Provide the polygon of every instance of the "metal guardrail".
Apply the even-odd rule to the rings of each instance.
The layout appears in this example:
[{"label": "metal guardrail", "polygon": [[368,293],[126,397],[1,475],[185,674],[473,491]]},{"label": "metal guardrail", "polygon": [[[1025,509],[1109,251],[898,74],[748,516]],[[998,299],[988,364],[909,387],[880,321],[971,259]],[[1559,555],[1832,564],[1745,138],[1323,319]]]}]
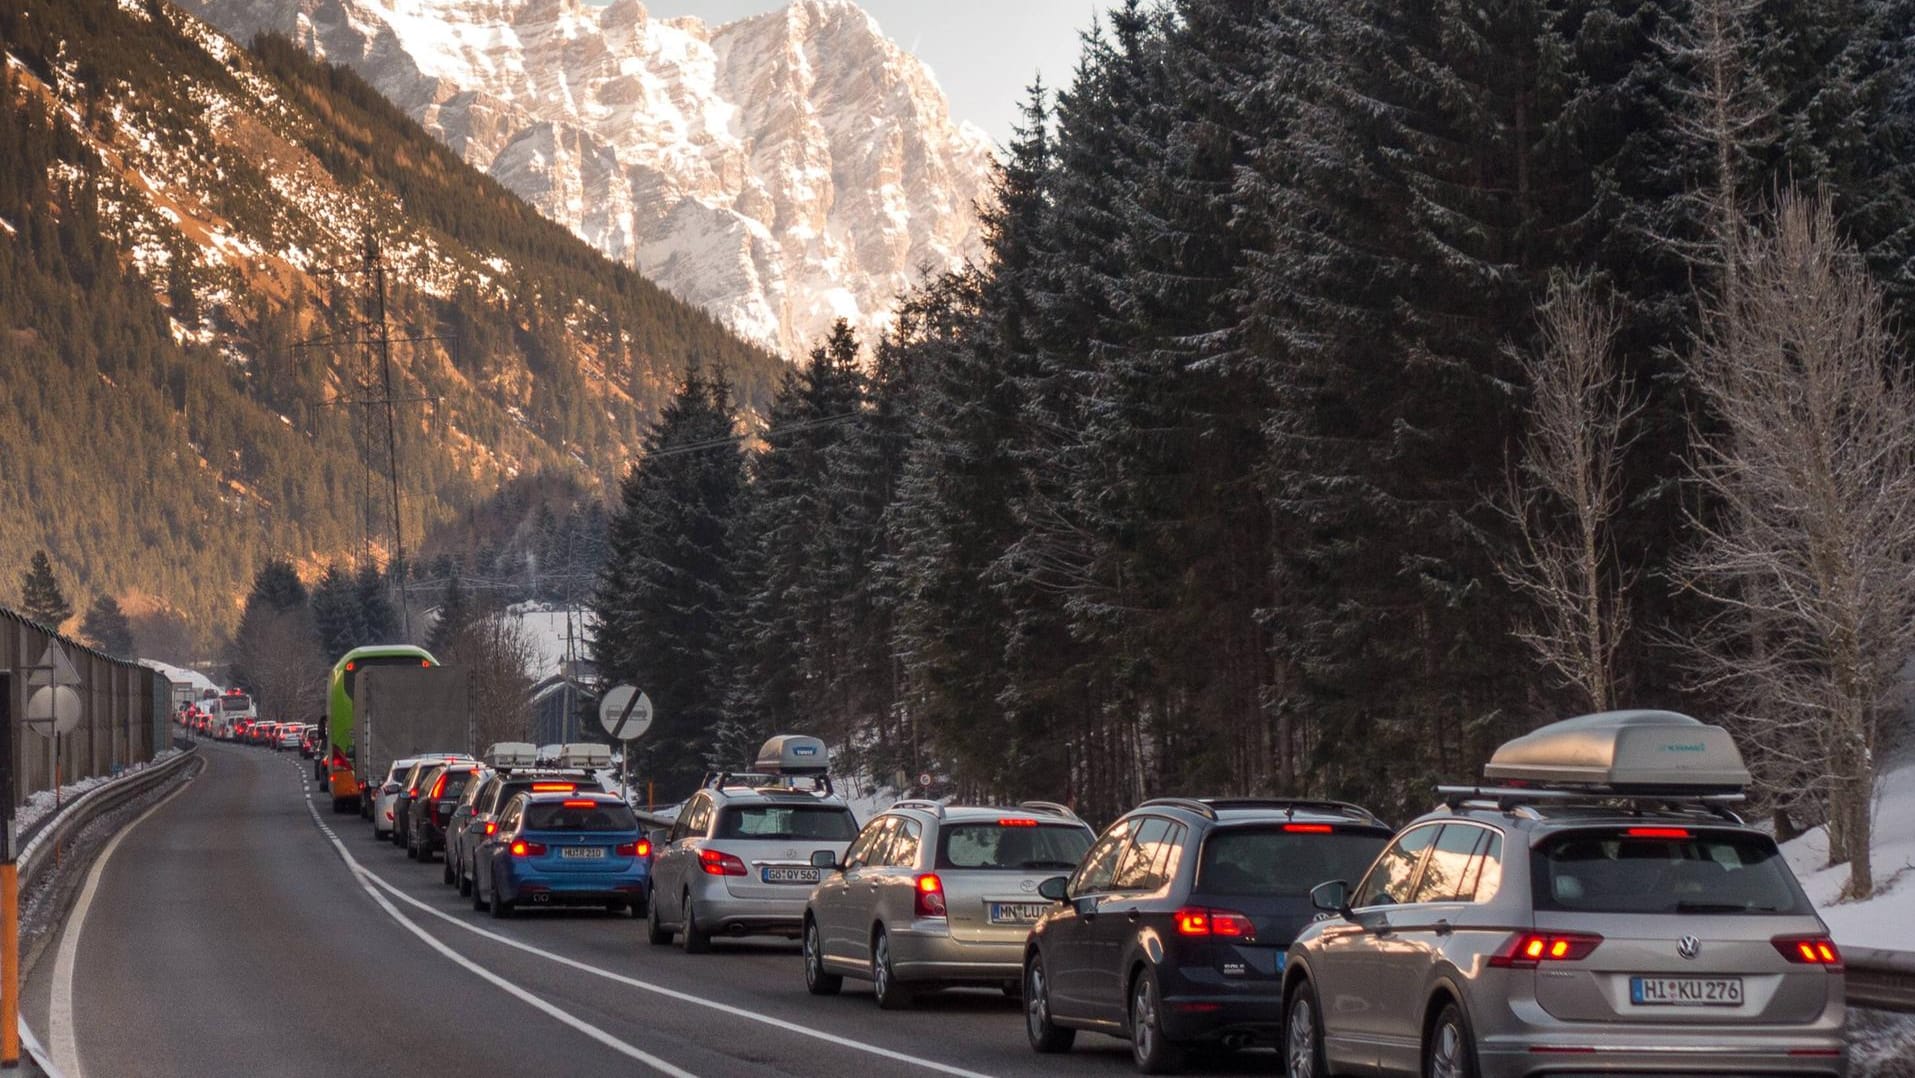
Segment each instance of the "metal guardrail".
[{"label": "metal guardrail", "polygon": [[26,834],[17,860],[21,892],[26,893],[37,880],[40,867],[45,861],[42,852],[55,846],[105,812],[168,781],[199,758],[196,751],[184,751],[174,757],[91,789],[64,805],[58,812],[43,818]]},{"label": "metal guardrail", "polygon": [[1906,1014],[1915,1014],[1915,952],[1879,950],[1846,950],[1843,955],[1846,968],[1846,996],[1849,1007]]}]

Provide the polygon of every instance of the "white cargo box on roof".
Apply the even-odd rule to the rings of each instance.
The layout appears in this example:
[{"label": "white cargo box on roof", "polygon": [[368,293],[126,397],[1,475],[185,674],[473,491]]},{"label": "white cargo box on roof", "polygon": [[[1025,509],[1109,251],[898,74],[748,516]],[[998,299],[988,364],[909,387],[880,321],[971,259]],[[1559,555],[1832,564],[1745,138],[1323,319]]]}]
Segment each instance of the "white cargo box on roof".
[{"label": "white cargo box on roof", "polygon": [[611,763],[611,752],[610,747],[601,743],[568,743],[561,746],[557,758],[558,767],[575,768],[593,770],[609,767]]},{"label": "white cargo box on roof", "polygon": [[497,769],[528,768],[536,765],[538,758],[538,748],[530,743],[514,742],[501,742],[494,744],[487,749],[484,758],[486,764]]},{"label": "white cargo box on roof", "polygon": [[799,735],[780,735],[770,739],[761,747],[753,769],[763,774],[789,776],[819,776],[827,774],[829,766],[828,753],[823,742],[815,737]]},{"label": "white cargo box on roof", "polygon": [[1675,712],[1639,710],[1600,713],[1553,723],[1502,745],[1484,768],[1486,779],[1556,786],[1571,786],[1639,794],[1663,793],[1676,794],[1740,793],[1751,777],[1728,731]]}]

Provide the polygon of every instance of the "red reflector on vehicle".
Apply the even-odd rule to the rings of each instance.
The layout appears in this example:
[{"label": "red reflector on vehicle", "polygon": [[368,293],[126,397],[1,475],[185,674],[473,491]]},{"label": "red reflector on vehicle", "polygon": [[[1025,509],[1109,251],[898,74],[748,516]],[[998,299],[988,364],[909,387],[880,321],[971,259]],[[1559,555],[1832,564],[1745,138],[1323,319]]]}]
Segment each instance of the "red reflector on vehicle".
[{"label": "red reflector on vehicle", "polygon": [[1625,836],[1635,838],[1670,839],[1686,840],[1693,836],[1687,828],[1633,827],[1625,830]]},{"label": "red reflector on vehicle", "polygon": [[1334,832],[1331,824],[1285,824],[1283,830],[1288,833],[1312,833],[1321,834]]}]

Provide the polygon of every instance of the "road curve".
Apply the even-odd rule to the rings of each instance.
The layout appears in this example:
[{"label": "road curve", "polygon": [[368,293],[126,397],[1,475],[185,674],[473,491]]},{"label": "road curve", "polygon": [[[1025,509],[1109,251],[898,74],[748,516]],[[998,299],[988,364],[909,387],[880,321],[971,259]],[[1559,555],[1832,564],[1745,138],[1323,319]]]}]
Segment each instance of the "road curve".
[{"label": "road curve", "polygon": [[[995,992],[946,992],[905,1013],[882,1013],[854,981],[838,999],[808,997],[793,944],[716,942],[713,955],[695,957],[645,944],[639,921],[595,913],[535,912],[499,922],[476,912],[440,882],[440,868],[416,865],[390,844],[374,842],[361,821],[312,807],[301,758],[211,742],[202,776],[127,835],[104,869],[74,952],[72,1023],[84,1078],[180,1074],[272,1076],[544,1074],[793,1075],[1126,1075],[1132,1072],[1124,1044],[1087,1034],[1067,1057],[1037,1057],[1025,1044],[1018,1007]],[[44,1011],[55,963],[50,949],[28,989],[36,1024],[58,1020]],[[1222,1073],[1270,1073],[1278,1061],[1267,1053],[1212,1061]]]}]

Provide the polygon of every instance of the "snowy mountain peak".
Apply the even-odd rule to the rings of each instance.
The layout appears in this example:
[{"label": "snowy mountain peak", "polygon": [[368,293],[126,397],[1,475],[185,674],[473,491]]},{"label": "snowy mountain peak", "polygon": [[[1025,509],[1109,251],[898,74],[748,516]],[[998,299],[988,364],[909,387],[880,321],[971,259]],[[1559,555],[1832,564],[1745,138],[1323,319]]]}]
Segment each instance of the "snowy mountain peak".
[{"label": "snowy mountain peak", "polygon": [[599,7],[576,0],[184,0],[184,4],[243,41],[264,30],[285,33],[319,56],[352,66],[454,149],[591,243],[717,315],[740,332],[793,357],[810,349],[838,316],[868,330],[885,324],[897,295],[915,284],[922,270],[953,267],[981,250],[974,206],[984,195],[995,151],[981,130],[955,122],[929,68],[887,38],[876,21],[852,0],[794,0],[784,8],[713,27],[694,18],[654,19],[640,0]]}]

